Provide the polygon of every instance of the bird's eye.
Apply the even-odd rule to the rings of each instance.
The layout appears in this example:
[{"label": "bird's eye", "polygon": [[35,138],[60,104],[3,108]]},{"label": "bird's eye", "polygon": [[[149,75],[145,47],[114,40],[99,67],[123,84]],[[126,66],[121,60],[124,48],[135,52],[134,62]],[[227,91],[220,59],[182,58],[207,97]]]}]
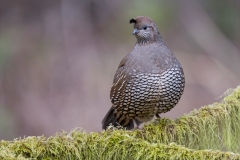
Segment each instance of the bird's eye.
[{"label": "bird's eye", "polygon": [[147,26],[146,26],[142,29],[146,30],[147,28]]}]

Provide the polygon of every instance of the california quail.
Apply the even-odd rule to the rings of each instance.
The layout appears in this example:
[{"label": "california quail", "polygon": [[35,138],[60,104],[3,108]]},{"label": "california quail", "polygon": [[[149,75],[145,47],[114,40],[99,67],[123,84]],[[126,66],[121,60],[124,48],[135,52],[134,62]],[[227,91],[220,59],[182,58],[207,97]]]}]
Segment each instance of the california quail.
[{"label": "california quail", "polygon": [[173,108],[178,102],[183,92],[185,84],[185,79],[183,70],[177,59],[165,45],[156,25],[150,18],[144,16],[140,16],[135,19],[131,19],[129,22],[134,24],[134,29],[133,34],[137,39],[135,46],[130,54],[123,58],[119,65],[114,78],[110,93],[110,98],[113,105],[112,106],[105,117],[102,122],[102,128],[105,129],[111,124],[115,126],[120,125],[129,129],[134,128],[134,120],[138,127],[140,123],[150,121],[155,116],[159,118],[158,114],[167,112]]}]

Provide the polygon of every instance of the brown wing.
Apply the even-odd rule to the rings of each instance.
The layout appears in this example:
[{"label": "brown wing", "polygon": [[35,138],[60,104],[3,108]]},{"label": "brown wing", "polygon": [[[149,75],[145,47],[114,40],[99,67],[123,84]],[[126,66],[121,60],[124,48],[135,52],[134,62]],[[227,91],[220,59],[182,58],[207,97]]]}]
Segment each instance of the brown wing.
[{"label": "brown wing", "polygon": [[125,64],[129,56],[130,55],[128,55],[124,57],[120,63],[114,77],[113,84],[110,91],[110,98],[112,102],[114,105],[118,105],[120,101],[124,98],[122,95],[123,94],[127,83],[127,79],[128,79],[126,74],[125,73]]}]

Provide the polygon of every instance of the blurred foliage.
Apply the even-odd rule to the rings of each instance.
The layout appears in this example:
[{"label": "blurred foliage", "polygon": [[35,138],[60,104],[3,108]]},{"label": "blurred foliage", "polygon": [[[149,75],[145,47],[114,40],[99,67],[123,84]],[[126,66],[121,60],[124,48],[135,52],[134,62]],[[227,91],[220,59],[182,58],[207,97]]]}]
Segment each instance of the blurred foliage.
[{"label": "blurred foliage", "polygon": [[16,131],[17,125],[16,127],[14,120],[15,122],[15,120],[12,113],[10,112],[13,112],[5,107],[1,107],[1,104],[0,107],[0,134],[1,138],[6,139],[4,140],[9,139],[10,141],[10,137],[15,137],[19,135],[16,135]]},{"label": "blurred foliage", "polygon": [[203,3],[204,7],[209,15],[216,24],[224,33],[228,38],[234,42],[234,41],[239,40],[240,33],[238,32],[240,24],[239,15],[240,17],[240,9],[239,11],[240,6],[240,2],[236,0],[231,1],[227,1],[219,0],[221,1],[215,0],[213,0],[209,1],[205,0],[201,2]]}]

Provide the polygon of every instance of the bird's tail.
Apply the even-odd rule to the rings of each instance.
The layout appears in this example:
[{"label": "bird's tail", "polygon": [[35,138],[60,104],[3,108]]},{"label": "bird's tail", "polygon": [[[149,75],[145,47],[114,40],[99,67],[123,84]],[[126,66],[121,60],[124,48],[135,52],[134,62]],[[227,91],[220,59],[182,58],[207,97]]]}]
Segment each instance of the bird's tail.
[{"label": "bird's tail", "polygon": [[[102,121],[102,129],[105,129],[111,124],[116,127],[120,125],[122,125],[117,122],[117,119],[114,113],[114,108],[113,110],[112,106]],[[124,127],[129,130],[133,129],[134,127],[134,122],[131,118],[128,123],[123,126]]]}]

